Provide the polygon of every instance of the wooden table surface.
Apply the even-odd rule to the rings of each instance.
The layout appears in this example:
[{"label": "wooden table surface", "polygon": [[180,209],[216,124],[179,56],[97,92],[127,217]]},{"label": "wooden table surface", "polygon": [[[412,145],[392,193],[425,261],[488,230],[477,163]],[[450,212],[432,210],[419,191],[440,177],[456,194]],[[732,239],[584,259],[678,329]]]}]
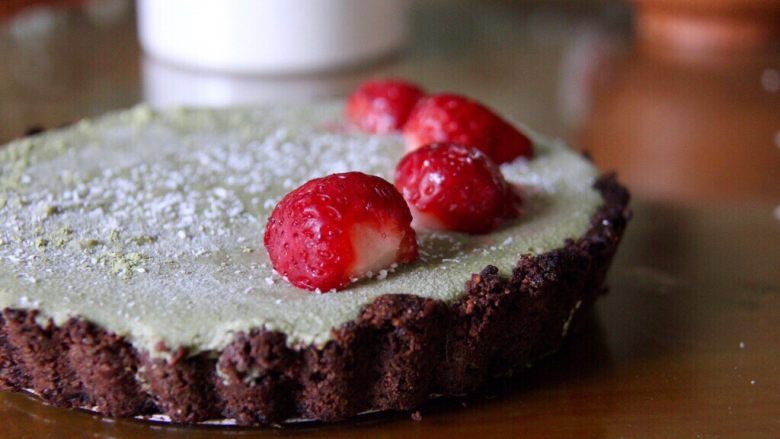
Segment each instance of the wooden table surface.
[{"label": "wooden table surface", "polygon": [[192,72],[142,57],[136,42],[132,9],[126,0],[108,1],[65,10],[31,9],[0,23],[0,142],[8,140],[34,125],[52,126],[147,100],[155,105],[192,104],[223,105],[342,96],[363,78],[374,75],[402,75],[419,81],[431,90],[452,90],[471,95],[532,126],[589,150],[602,168],[617,169],[636,195],[635,217],[609,276],[610,293],[599,301],[584,331],[573,336],[562,350],[509,383],[498,383],[470,399],[435,401],[422,409],[422,421],[411,421],[409,413],[373,415],[334,425],[303,425],[286,429],[187,428],[124,420],[108,420],[83,412],[48,407],[24,395],[0,393],[0,437],[5,438],[288,436],[391,437],[719,437],[780,438],[780,212],[775,210],[780,201],[780,53],[776,48],[740,54],[684,54],[632,41],[629,10],[619,5],[589,6],[569,2],[518,4],[507,2],[429,1],[414,4],[412,41],[404,54],[364,67],[313,76],[251,78]]}]

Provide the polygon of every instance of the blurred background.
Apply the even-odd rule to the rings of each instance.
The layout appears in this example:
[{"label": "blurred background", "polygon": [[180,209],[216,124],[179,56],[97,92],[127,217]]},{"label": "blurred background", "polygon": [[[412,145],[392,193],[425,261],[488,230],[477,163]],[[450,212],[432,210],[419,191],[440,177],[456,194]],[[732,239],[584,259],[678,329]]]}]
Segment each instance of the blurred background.
[{"label": "blurred background", "polygon": [[559,1],[375,0],[226,0],[220,3],[207,0],[1,0],[0,15],[0,141],[7,141],[35,126],[50,127],[145,101],[157,106],[180,105],[228,106],[279,101],[298,101],[345,96],[360,80],[376,76],[401,76],[419,82],[431,91],[456,91],[484,101],[509,116],[591,153],[599,167],[616,170],[640,198],[699,203],[729,201],[780,204],[780,0],[563,0]]},{"label": "blurred background", "polygon": [[[595,326],[519,384],[523,392],[436,415],[426,412],[424,422],[380,423],[375,436],[429,437],[432,430],[447,438],[483,436],[608,437],[780,437],[780,349],[780,270],[780,0],[135,0],[0,0],[0,145],[34,128],[49,128],[142,102],[158,107],[177,105],[222,106],[343,98],[363,79],[398,75],[420,83],[429,91],[453,91],[474,97],[516,120],[590,153],[601,169],[616,170],[635,195],[635,215],[610,275],[611,292],[597,303]],[[192,430],[155,430],[136,422],[103,422],[88,415],[52,409],[15,395],[0,394],[0,437],[82,437],[87,429],[113,437],[194,437]],[[344,429],[343,434],[365,437],[365,430]]]}]

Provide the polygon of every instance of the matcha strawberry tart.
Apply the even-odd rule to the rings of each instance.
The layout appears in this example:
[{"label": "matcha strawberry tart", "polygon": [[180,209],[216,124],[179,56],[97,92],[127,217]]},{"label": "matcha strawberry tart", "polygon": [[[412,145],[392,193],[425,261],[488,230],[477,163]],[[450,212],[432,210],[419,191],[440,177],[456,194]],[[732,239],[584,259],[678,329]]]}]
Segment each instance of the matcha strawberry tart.
[{"label": "matcha strawberry tart", "polygon": [[228,419],[247,426],[301,419],[335,421],[369,411],[411,409],[434,396],[469,394],[492,378],[518,372],[539,357],[556,350],[575,319],[603,292],[606,272],[630,216],[627,191],[610,175],[603,176],[584,156],[505,119],[485,105],[457,94],[431,94],[404,80],[366,81],[343,102],[233,109],[171,109],[160,111],[141,106],[13,141],[0,151],[0,389],[31,392],[52,405],[90,409],[110,417],[150,417],[184,424]]}]

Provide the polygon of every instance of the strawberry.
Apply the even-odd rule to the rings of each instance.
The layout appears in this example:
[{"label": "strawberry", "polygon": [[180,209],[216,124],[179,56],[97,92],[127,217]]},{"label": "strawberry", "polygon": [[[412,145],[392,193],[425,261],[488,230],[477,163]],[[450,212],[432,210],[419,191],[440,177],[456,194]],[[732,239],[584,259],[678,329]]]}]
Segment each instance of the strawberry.
[{"label": "strawberry", "polygon": [[396,168],[395,185],[409,205],[414,219],[413,226],[437,230],[450,230],[475,234],[490,232],[504,221],[518,215],[520,198],[511,189],[497,166],[478,149],[451,143],[436,143],[419,148],[403,157]]},{"label": "strawberry", "polygon": [[425,94],[417,85],[398,79],[387,79],[364,82],[348,97],[346,109],[346,117],[361,128],[372,133],[388,133],[401,130],[412,109],[420,98]]},{"label": "strawberry", "polygon": [[452,142],[467,146],[476,147],[498,164],[510,162],[519,157],[532,158],[533,148],[530,139],[488,108],[466,97],[450,94],[441,94],[422,98],[411,112],[404,128],[404,136],[407,150],[411,151],[428,144],[436,142]]},{"label": "strawberry", "polygon": [[395,264],[413,261],[418,255],[415,231],[410,226],[412,218],[404,199],[390,183],[378,177],[356,172],[348,172],[311,180],[286,195],[272,212],[266,227],[264,242],[274,269],[299,288],[324,291],[343,289],[353,281],[391,267]]}]

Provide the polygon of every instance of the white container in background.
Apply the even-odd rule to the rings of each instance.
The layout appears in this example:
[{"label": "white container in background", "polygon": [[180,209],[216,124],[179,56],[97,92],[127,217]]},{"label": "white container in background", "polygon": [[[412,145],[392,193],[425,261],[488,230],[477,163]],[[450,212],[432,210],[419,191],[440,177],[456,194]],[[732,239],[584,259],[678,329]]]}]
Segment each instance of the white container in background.
[{"label": "white container in background", "polygon": [[324,75],[249,75],[185,68],[144,56],[142,62],[143,95],[145,102],[156,108],[187,106],[206,107],[228,107],[280,103],[304,103],[318,100],[343,98],[364,79],[382,73],[379,69],[359,69]]},{"label": "white container in background", "polygon": [[398,50],[405,41],[407,0],[137,0],[139,36],[143,48],[150,56],[181,65],[204,69],[245,73],[302,73],[338,69],[374,59]]}]

